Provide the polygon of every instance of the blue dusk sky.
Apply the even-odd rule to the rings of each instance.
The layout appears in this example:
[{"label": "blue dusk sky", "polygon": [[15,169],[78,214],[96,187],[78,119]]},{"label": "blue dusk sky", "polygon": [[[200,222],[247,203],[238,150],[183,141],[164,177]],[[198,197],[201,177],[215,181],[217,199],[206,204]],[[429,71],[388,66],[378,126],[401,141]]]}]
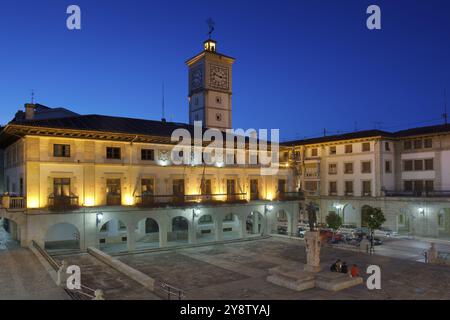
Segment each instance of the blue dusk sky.
[{"label": "blue dusk sky", "polygon": [[[250,0],[204,1],[72,0],[0,0],[0,124],[6,124],[23,104],[30,101],[31,89],[35,90],[36,102],[53,107],[63,106],[82,114],[101,114],[152,119],[161,119],[162,82],[165,86],[166,119],[179,122],[188,122],[188,79],[185,61],[202,50],[202,43],[207,37],[206,19],[211,16],[217,24],[213,36],[218,42],[218,51],[237,58],[233,71],[233,128],[279,128],[282,140],[318,136],[326,129],[329,134],[333,133],[374,128],[392,130],[442,123],[441,115],[444,111],[444,88],[450,102],[450,0],[371,0],[280,0],[274,1]],[[66,27],[66,8],[72,4],[80,5],[82,15],[82,31],[69,31]],[[380,5],[382,29],[371,31],[366,28],[366,8],[372,4]]]}]

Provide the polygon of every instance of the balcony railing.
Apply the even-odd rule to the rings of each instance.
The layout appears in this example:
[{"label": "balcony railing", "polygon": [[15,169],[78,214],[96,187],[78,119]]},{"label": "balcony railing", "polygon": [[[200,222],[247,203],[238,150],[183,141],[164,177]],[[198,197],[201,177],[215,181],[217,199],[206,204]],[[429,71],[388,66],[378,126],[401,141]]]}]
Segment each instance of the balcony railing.
[{"label": "balcony railing", "polygon": [[26,208],[26,198],[21,196],[17,196],[3,195],[1,199],[1,205],[3,208],[10,209],[22,209]]},{"label": "balcony railing", "polygon": [[320,176],[320,172],[316,171],[307,171],[304,173],[304,177],[307,178],[319,178]]},{"label": "balcony railing", "polygon": [[426,190],[406,191],[401,191],[385,190],[383,194],[387,197],[450,197],[450,190],[436,190],[430,191]]},{"label": "balcony railing", "polygon": [[136,196],[136,203],[138,206],[149,207],[161,207],[173,205],[176,206],[187,206],[191,205],[195,203],[210,204],[237,203],[246,202],[246,193],[235,193],[231,194],[213,194],[191,195],[142,195]]},{"label": "balcony railing", "polygon": [[300,191],[296,191],[298,192],[278,192],[277,195],[276,200],[283,201],[302,200],[304,199],[304,192]]},{"label": "balcony railing", "polygon": [[79,208],[79,197],[75,195],[65,196],[56,196],[52,194],[48,198],[48,208],[51,210],[62,211],[66,211],[75,210]]}]

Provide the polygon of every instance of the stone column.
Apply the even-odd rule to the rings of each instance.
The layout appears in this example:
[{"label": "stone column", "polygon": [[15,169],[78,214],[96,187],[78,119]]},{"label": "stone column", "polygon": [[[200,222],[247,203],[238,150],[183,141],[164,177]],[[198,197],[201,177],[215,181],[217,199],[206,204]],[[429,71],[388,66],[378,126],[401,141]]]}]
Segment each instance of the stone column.
[{"label": "stone column", "polygon": [[216,219],[215,218],[214,224],[215,240],[218,241],[222,241],[223,239],[223,220],[220,218]]},{"label": "stone column", "polygon": [[160,248],[168,246],[167,245],[167,229],[168,229],[167,225],[163,224],[162,223],[159,227],[159,246]]},{"label": "stone column", "polygon": [[197,243],[197,239],[196,232],[195,222],[194,221],[188,224],[188,240],[189,244],[193,244]]},{"label": "stone column", "polygon": [[258,234],[259,232],[259,214],[257,212],[253,212],[252,217],[253,224],[252,226],[252,230],[253,234]]},{"label": "stone column", "polygon": [[136,249],[136,237],[134,227],[136,226],[132,225],[128,225],[127,228],[127,247],[128,251],[132,251]]},{"label": "stone column", "polygon": [[305,242],[307,258],[307,263],[304,267],[304,271],[313,272],[317,272],[321,271],[320,264],[320,252],[321,248],[320,233],[317,231],[308,231],[305,235]]},{"label": "stone column", "polygon": [[239,225],[239,236],[240,238],[244,238],[247,237],[246,224],[246,219],[245,217],[243,218],[238,217]]}]

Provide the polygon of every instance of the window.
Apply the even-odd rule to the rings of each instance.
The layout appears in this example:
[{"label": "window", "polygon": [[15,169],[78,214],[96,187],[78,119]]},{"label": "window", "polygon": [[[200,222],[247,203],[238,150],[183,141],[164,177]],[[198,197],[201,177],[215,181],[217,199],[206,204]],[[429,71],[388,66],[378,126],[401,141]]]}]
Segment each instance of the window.
[{"label": "window", "polygon": [[221,104],[222,102],[222,98],[220,96],[216,96],[216,102],[217,104]]},{"label": "window", "polygon": [[361,173],[371,173],[371,162],[369,161],[365,161],[361,163]]},{"label": "window", "polygon": [[371,181],[363,181],[362,184],[362,195],[365,196],[370,196],[371,194]]},{"label": "window", "polygon": [[389,142],[385,142],[385,151],[390,151],[390,146]]},{"label": "window", "polygon": [[287,190],[287,184],[285,179],[278,179],[278,187],[277,191],[280,193],[285,193]]},{"label": "window", "polygon": [[337,182],[335,181],[330,181],[329,184],[329,195],[336,195],[337,193]]},{"label": "window", "polygon": [[118,220],[118,231],[122,231],[127,229],[126,223],[125,225],[121,220]]},{"label": "window", "polygon": [[141,160],[154,161],[154,150],[152,149],[141,149]]},{"label": "window", "polygon": [[212,190],[211,179],[204,179],[201,183],[201,194],[205,195],[209,195],[212,194]]},{"label": "window", "polygon": [[216,121],[220,122],[222,119],[222,114],[220,113],[216,113]]},{"label": "window", "polygon": [[345,145],[345,153],[352,153],[353,151],[352,145]]},{"label": "window", "polygon": [[403,146],[404,150],[411,150],[412,148],[412,142],[410,141],[404,141],[404,142]]},{"label": "window", "polygon": [[233,213],[229,213],[224,217],[223,221],[225,222],[225,221],[229,222],[234,220]]},{"label": "window", "polygon": [[107,147],[106,152],[107,159],[121,159],[121,149],[118,147]]},{"label": "window", "polygon": [[329,172],[327,173],[332,174],[337,174],[337,164],[335,163],[330,163],[329,166]]},{"label": "window", "polygon": [[329,155],[335,155],[336,153],[336,146],[330,146],[329,149]]},{"label": "window", "polygon": [[54,197],[66,197],[70,196],[70,178],[54,178]]},{"label": "window", "polygon": [[212,216],[207,214],[208,215],[205,215],[201,216],[198,222],[200,223],[198,224],[205,224],[212,223],[213,221]]},{"label": "window", "polygon": [[421,149],[422,147],[422,140],[414,140],[414,149]]},{"label": "window", "polygon": [[154,179],[142,179],[141,182],[142,195],[146,196],[150,195],[154,195]]},{"label": "window", "polygon": [[317,157],[318,155],[318,149],[317,148],[313,148],[312,150],[311,148],[311,156],[313,157]]},{"label": "window", "polygon": [[391,161],[390,160],[386,160],[385,163],[385,173],[391,173],[392,171],[391,165]]},{"label": "window", "polygon": [[318,187],[318,182],[316,181],[305,181],[305,190],[310,191],[317,191]]},{"label": "window", "polygon": [[414,160],[414,171],[422,171],[423,169],[423,160]]},{"label": "window", "polygon": [[424,139],[424,148],[432,148],[432,138],[426,138],[428,139]]},{"label": "window", "polygon": [[413,182],[411,181],[404,181],[404,191],[413,191]]},{"label": "window", "polygon": [[344,166],[344,173],[347,174],[353,174],[353,163],[345,163]]},{"label": "window", "polygon": [[398,224],[400,225],[404,225],[404,215],[402,214],[401,213],[398,217]]},{"label": "window", "polygon": [[60,144],[55,144],[53,145],[54,157],[70,157],[70,145]]},{"label": "window", "polygon": [[426,180],[425,183],[425,191],[430,192],[430,191],[434,191],[434,181],[432,180]]},{"label": "window", "polygon": [[368,142],[366,143],[362,143],[362,152],[369,152],[370,150],[370,143]]},{"label": "window", "polygon": [[417,180],[413,181],[413,187],[414,191],[419,191],[419,192],[423,191],[424,185],[424,181],[420,180]]},{"label": "window", "polygon": [[345,194],[348,195],[352,195],[354,191],[353,190],[353,181],[345,181]]},{"label": "window", "polygon": [[426,159],[424,160],[425,164],[425,170],[434,170],[434,162],[433,160],[435,159]]},{"label": "window", "polygon": [[412,171],[413,169],[413,161],[411,160],[404,160],[403,163],[403,171]]}]

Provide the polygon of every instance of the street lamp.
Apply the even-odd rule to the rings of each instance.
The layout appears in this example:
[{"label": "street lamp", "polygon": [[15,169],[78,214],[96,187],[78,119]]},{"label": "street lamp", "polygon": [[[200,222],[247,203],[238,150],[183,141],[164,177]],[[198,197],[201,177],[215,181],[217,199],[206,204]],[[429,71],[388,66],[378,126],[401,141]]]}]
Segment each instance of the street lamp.
[{"label": "street lamp", "polygon": [[96,223],[98,227],[99,223],[103,220],[103,213],[99,212],[98,214],[97,212],[96,219]]}]

